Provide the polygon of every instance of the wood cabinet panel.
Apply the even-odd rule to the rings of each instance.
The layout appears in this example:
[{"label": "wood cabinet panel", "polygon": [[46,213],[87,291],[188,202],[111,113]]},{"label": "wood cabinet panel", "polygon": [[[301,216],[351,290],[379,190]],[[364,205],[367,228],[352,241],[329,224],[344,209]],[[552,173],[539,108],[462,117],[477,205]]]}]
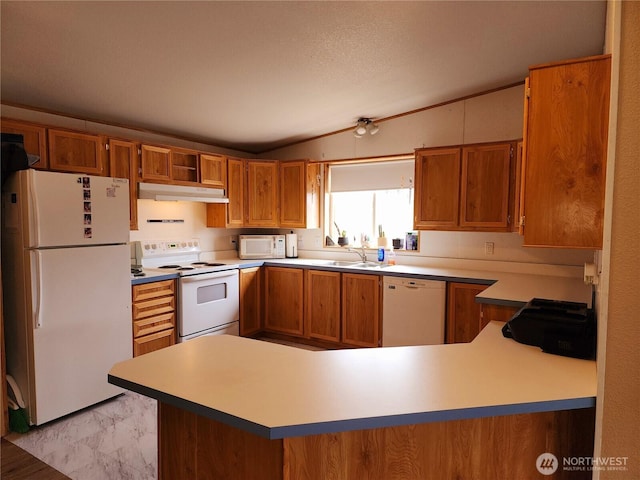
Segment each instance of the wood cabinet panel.
[{"label": "wood cabinet panel", "polygon": [[132,293],[132,300],[135,302],[147,300],[158,297],[174,295],[175,291],[175,281],[171,279],[169,280],[157,281],[133,286]]},{"label": "wood cabinet panel", "polygon": [[519,311],[519,307],[514,307],[490,304],[481,304],[481,319],[480,330],[482,330],[486,325],[492,321],[506,322],[509,321],[514,314]]},{"label": "wood cabinet panel", "polygon": [[458,226],[460,171],[461,167],[461,153],[459,148],[416,150],[415,169],[414,227],[415,229],[427,228],[452,229]]},{"label": "wood cabinet panel", "polygon": [[508,230],[510,225],[509,206],[510,196],[511,162],[513,155],[513,146],[509,143],[504,144],[463,147],[462,152],[461,186],[460,197],[460,227],[485,227],[497,230]]},{"label": "wood cabinet panel", "polygon": [[342,273],[342,342],[349,345],[367,347],[377,347],[381,344],[380,330],[380,277],[376,275]]},{"label": "wood cabinet panel", "polygon": [[23,136],[24,148],[29,157],[29,162],[33,161],[30,166],[37,169],[48,169],[48,164],[46,136],[46,128],[40,125],[2,118],[0,124],[2,133],[9,133],[18,134]]},{"label": "wood cabinet panel", "polygon": [[176,305],[175,290],[175,280],[166,280],[132,286],[132,293],[133,347],[134,357],[175,344],[176,321],[175,312]]},{"label": "wood cabinet panel", "polygon": [[143,144],[141,147],[141,179],[146,180],[168,182],[171,178],[171,150],[168,148]]},{"label": "wood cabinet panel", "polygon": [[252,161],[246,161],[247,175],[247,189],[245,197],[246,203],[245,207],[247,212],[245,226],[264,227],[278,227],[278,162],[274,161]]},{"label": "wood cabinet panel", "polygon": [[304,312],[303,308],[304,294],[304,280],[303,269],[278,267],[265,267],[265,295],[264,302],[265,306],[264,329],[272,331],[292,335],[302,336],[304,325]]},{"label": "wood cabinet panel", "polygon": [[552,246],[559,247],[601,249],[602,245],[610,82],[610,56],[598,56],[561,63],[531,67],[530,72],[524,136],[525,142],[523,181],[524,192],[521,215],[524,219],[524,245],[529,246]]},{"label": "wood cabinet panel", "polygon": [[296,161],[294,162],[280,162],[279,172],[280,176],[280,226],[287,228],[306,228],[306,174],[304,161]]},{"label": "wood cabinet panel", "polygon": [[339,343],[340,341],[341,311],[341,272],[306,270],[305,287],[305,333],[307,337]]},{"label": "wood cabinet panel", "polygon": [[229,158],[227,166],[228,170],[228,177],[227,190],[229,201],[227,219],[227,226],[239,227],[244,225],[245,195],[245,174],[244,161],[240,159],[235,159]]},{"label": "wood cabinet panel", "polygon": [[97,135],[93,135],[62,130],[48,129],[48,136],[49,158],[49,168],[52,170],[77,173],[85,173],[91,175],[106,175],[105,158],[104,137]]},{"label": "wood cabinet panel", "polygon": [[133,339],[133,356],[135,357],[161,349],[175,344],[175,329],[169,329],[163,331]]},{"label": "wood cabinet panel", "polygon": [[138,145],[132,142],[110,139],[108,143],[109,159],[109,176],[119,178],[125,178],[129,180],[129,194],[130,216],[130,230],[138,230],[137,219],[137,185]]},{"label": "wood cabinet panel", "polygon": [[320,165],[304,161],[281,161],[279,169],[280,179],[280,213],[279,224],[281,228],[319,228],[320,202]]},{"label": "wood cabinet panel", "polygon": [[477,336],[481,329],[481,304],[475,302],[476,296],[487,288],[487,285],[470,284],[466,283],[448,282],[447,287],[446,339],[446,343],[463,343],[470,342]]},{"label": "wood cabinet panel", "polygon": [[227,158],[221,155],[204,154],[200,154],[200,167],[201,177],[200,182],[205,185],[218,188],[225,189],[227,188]]},{"label": "wood cabinet panel", "polygon": [[240,307],[240,336],[249,336],[260,332],[262,325],[262,270],[259,266],[254,268],[239,269]]}]

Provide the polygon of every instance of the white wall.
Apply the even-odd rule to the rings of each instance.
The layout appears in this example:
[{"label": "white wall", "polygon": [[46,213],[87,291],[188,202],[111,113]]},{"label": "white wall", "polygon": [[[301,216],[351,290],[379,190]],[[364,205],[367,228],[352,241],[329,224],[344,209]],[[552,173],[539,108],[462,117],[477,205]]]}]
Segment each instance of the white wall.
[{"label": "white wall", "polygon": [[[415,148],[465,144],[518,139],[522,138],[523,118],[523,86],[521,85],[385,121],[379,122],[380,130],[377,135],[355,138],[350,130],[268,152],[263,156],[268,158],[291,159],[307,158],[319,160],[371,157],[412,153]],[[522,237],[514,233],[438,232],[422,231],[420,235],[420,252],[399,256],[398,263],[433,263],[442,259],[454,259],[539,265],[560,265],[581,266],[586,262],[593,261],[594,251],[563,249],[524,248]],[[299,230],[301,254],[309,257],[327,253],[327,249],[322,250],[323,234],[320,230]],[[485,255],[485,242],[494,242],[494,255]],[[334,256],[336,251],[329,250]]]}]

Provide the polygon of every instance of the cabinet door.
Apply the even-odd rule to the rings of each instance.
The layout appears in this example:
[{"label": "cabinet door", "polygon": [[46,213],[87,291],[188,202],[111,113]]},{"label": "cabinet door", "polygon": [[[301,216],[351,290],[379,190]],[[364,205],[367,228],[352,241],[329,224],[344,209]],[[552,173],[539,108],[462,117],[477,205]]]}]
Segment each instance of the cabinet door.
[{"label": "cabinet door", "polygon": [[227,180],[227,192],[229,200],[227,207],[227,225],[230,227],[240,227],[244,225],[245,193],[245,176],[244,161],[241,159],[235,159],[229,158],[227,164],[228,173]]},{"label": "cabinet door", "polygon": [[311,270],[306,270],[305,287],[306,294],[305,299],[305,332],[307,337],[334,342],[340,342],[341,306],[341,272]]},{"label": "cabinet door", "polygon": [[375,275],[342,273],[342,342],[349,345],[365,347],[376,347],[381,344],[380,331],[380,277]]},{"label": "cabinet door", "polygon": [[280,226],[284,228],[306,228],[306,182],[305,161],[296,161],[294,162],[280,162]]},{"label": "cabinet door", "polygon": [[46,130],[43,126],[6,119],[1,119],[1,129],[3,133],[9,133],[18,134],[23,136],[24,148],[29,157],[30,165],[32,168],[43,169],[48,169],[48,164],[46,142]]},{"label": "cabinet door", "polygon": [[134,143],[120,140],[110,139],[108,143],[109,147],[109,175],[118,178],[127,178],[129,182],[130,225],[131,230],[138,230],[137,219],[137,175],[138,153],[138,146]]},{"label": "cabinet door", "polygon": [[262,315],[261,304],[261,293],[262,283],[261,278],[262,270],[258,267],[253,268],[239,269],[239,275],[240,299],[240,336],[249,336],[260,332]]},{"label": "cabinet door", "polygon": [[83,173],[91,175],[105,175],[104,138],[100,136],[66,131],[49,129],[48,131],[49,163],[50,169],[64,172]]},{"label": "cabinet door", "polygon": [[533,67],[530,72],[525,139],[524,166],[524,244],[528,246],[548,246],[597,249],[602,249],[610,74],[610,56],[599,56],[570,62]]},{"label": "cabinet door", "polygon": [[171,178],[171,161],[170,157],[171,151],[169,148],[147,145],[141,145],[141,178],[144,180],[161,181],[168,182]]},{"label": "cabinet door", "polygon": [[458,222],[461,159],[459,148],[434,149],[420,150],[416,151],[415,169],[414,229],[434,229],[447,230],[456,229]]},{"label": "cabinet door", "polygon": [[200,182],[205,185],[219,188],[227,190],[227,158],[220,155],[200,154],[200,167],[201,177]]},{"label": "cabinet door", "polygon": [[510,194],[511,160],[513,156],[513,147],[511,143],[501,143],[503,144],[471,146],[462,148],[462,162],[460,200],[460,224],[462,228],[469,227],[475,229],[488,229],[494,231],[508,231],[510,227],[510,218],[509,214]]},{"label": "cabinet door", "polygon": [[247,185],[246,200],[247,218],[244,226],[269,227],[278,227],[278,161],[256,161],[250,160],[246,162],[247,170]]},{"label": "cabinet door", "polygon": [[484,285],[451,282],[447,284],[447,288],[446,343],[464,343],[472,341],[478,334],[481,329],[481,304],[475,301],[476,296],[488,287]]},{"label": "cabinet door", "polygon": [[195,151],[177,148],[172,148],[170,153],[171,169],[171,179],[173,183],[199,183],[199,162],[198,153]]},{"label": "cabinet door", "polygon": [[275,332],[292,335],[303,336],[303,298],[304,294],[303,287],[304,282],[302,269],[278,267],[265,267],[265,329]]}]

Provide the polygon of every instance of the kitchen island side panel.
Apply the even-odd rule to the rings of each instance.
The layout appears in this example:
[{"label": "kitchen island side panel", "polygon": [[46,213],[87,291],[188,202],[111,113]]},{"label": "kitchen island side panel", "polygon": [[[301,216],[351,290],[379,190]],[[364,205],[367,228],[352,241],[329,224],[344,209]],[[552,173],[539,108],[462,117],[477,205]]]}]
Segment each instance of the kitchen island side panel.
[{"label": "kitchen island side panel", "polygon": [[485,480],[489,478],[538,478],[538,455],[551,452],[558,460],[558,469],[552,478],[562,480],[585,480],[591,478],[590,470],[563,469],[563,458],[592,457],[593,451],[595,409],[591,408],[460,420],[268,440],[253,434],[160,402],[159,407],[159,480],[247,479],[318,480],[389,480],[463,478],[469,480]]}]

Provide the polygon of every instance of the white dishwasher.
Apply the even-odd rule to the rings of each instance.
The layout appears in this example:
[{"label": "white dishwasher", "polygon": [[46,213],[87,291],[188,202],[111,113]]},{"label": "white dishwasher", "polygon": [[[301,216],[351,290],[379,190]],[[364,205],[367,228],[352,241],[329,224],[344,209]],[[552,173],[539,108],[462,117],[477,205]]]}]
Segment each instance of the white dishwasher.
[{"label": "white dishwasher", "polygon": [[383,276],[383,307],[382,346],[398,346],[440,344],[444,343],[445,317],[445,288],[446,282],[397,277]]}]

